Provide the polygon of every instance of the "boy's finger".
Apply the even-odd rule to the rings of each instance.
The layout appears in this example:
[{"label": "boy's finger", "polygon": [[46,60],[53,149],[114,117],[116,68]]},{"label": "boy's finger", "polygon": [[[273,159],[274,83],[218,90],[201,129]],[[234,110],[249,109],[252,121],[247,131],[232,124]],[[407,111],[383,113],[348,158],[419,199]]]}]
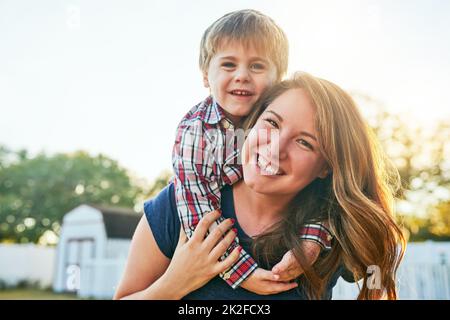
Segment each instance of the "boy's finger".
[{"label": "boy's finger", "polygon": [[290,290],[299,286],[298,285],[296,282],[278,282],[273,284],[272,289],[274,294],[277,293]]},{"label": "boy's finger", "polygon": [[273,272],[279,274],[279,273],[287,271],[292,268],[295,267],[296,261],[291,251],[288,251],[283,257],[281,261],[275,265],[272,269]]},{"label": "boy's finger", "polygon": [[288,264],[283,261],[281,261],[272,268],[272,272],[276,274],[280,274],[287,271],[288,269]]},{"label": "boy's finger", "polygon": [[285,271],[287,272],[280,273],[279,276],[279,281],[290,281],[295,279],[302,273],[298,274],[296,273],[298,272],[290,271]]},{"label": "boy's finger", "polygon": [[277,281],[279,280],[280,276],[275,274],[271,271],[263,269],[260,269],[257,274],[260,279],[262,280]]}]

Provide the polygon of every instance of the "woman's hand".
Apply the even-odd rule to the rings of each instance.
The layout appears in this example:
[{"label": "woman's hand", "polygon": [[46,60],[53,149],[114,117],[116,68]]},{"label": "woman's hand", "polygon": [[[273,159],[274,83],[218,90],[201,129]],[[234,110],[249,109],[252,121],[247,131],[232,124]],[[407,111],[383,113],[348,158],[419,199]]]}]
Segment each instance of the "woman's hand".
[{"label": "woman's hand", "polygon": [[227,258],[220,262],[219,259],[226,251],[236,236],[236,230],[229,230],[232,225],[231,219],[227,219],[222,222],[205,238],[205,236],[210,226],[221,215],[217,210],[207,214],[201,219],[194,232],[192,238],[188,240],[183,230],[180,228],[180,235],[178,244],[173,257],[168,268],[162,277],[166,287],[170,287],[172,291],[177,293],[175,297],[180,298],[201,287],[218,274],[227,270],[237,261],[241,247],[236,247]]},{"label": "woman's hand", "polygon": [[281,281],[278,276],[270,271],[261,268],[257,268],[241,285],[242,288],[260,295],[266,295],[275,294],[286,291],[290,290],[298,286],[296,282],[289,282]]}]

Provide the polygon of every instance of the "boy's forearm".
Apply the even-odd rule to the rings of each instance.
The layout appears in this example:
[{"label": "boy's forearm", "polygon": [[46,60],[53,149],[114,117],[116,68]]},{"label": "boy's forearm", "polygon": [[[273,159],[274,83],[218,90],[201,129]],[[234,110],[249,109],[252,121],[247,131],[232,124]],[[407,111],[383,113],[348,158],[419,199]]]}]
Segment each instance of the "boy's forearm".
[{"label": "boy's forearm", "polygon": [[[180,156],[177,163],[179,165],[174,165],[177,209],[179,214],[182,226],[189,239],[191,237],[196,226],[194,222],[198,222],[202,218],[205,213],[220,209],[221,197],[220,188],[223,186],[216,181],[209,181],[209,173],[205,176],[204,172],[198,171],[196,166],[193,166],[191,161],[188,161]],[[255,260],[242,249],[239,260],[226,272],[219,275],[223,279],[234,289],[252,273],[257,267]],[[234,248],[240,244],[237,236],[235,240],[228,250],[224,257],[231,253]],[[215,226],[225,218],[221,217],[216,221]],[[188,183],[188,181],[193,181],[196,183]],[[187,166],[190,170],[185,170]]]},{"label": "boy's forearm", "polygon": [[[181,225],[189,239],[191,237],[197,224],[205,214],[221,208],[217,204],[220,200],[220,192],[217,196],[217,193],[221,191],[215,191],[219,188],[200,184],[197,185],[197,192],[190,190],[185,184],[187,183],[180,180],[176,174],[175,177],[175,195],[177,207],[177,211],[180,219]],[[202,194],[209,194],[209,197]],[[216,223],[220,223],[222,221],[216,221]]]},{"label": "boy's forearm", "polygon": [[331,242],[333,237],[329,230],[325,227],[326,223],[322,222],[318,222],[320,223],[306,224],[300,231],[300,239],[312,241],[317,243],[324,249],[331,249]]}]

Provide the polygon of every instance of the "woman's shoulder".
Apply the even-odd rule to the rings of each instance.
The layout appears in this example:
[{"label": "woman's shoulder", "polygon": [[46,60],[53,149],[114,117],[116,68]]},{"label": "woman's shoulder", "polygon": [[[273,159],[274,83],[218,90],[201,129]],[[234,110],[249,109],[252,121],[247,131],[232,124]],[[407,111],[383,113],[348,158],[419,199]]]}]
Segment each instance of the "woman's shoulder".
[{"label": "woman's shoulder", "polygon": [[170,183],[162,189],[156,196],[144,202],[144,211],[147,215],[147,211],[152,212],[150,211],[154,208],[163,208],[168,211],[170,210],[171,211],[175,210],[175,206],[174,187],[173,183]]},{"label": "woman's shoulder", "polygon": [[[144,202],[144,212],[156,242],[163,254],[169,258],[172,257],[178,242],[179,236],[179,231],[181,226],[176,204],[174,183],[169,183],[166,187],[161,190],[158,195]],[[221,191],[222,195],[221,200],[221,206],[222,210],[235,219],[233,206],[232,187],[226,186]]]},{"label": "woman's shoulder", "polygon": [[156,242],[163,254],[169,258],[173,256],[178,240],[180,225],[176,208],[173,183],[170,183],[153,198],[148,200],[144,204],[144,213],[146,217]]}]

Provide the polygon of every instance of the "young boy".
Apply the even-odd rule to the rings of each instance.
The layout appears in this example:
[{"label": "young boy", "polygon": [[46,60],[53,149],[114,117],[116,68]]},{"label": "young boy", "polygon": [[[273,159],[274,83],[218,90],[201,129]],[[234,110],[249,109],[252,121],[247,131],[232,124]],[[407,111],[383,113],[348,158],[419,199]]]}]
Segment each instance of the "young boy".
[{"label": "young boy", "polygon": [[[287,69],[288,55],[288,42],[284,33],[272,19],[254,10],[241,10],[227,14],[213,23],[204,33],[201,44],[199,61],[205,87],[210,88],[210,96],[191,109],[182,120],[177,129],[177,134],[173,152],[174,179],[177,208],[182,226],[189,239],[203,215],[214,210],[220,210],[221,188],[226,184],[230,185],[242,178],[242,165],[236,160],[240,158],[239,146],[235,143],[230,146],[230,138],[243,118],[248,115],[253,105],[267,88],[281,80]],[[254,259],[246,252],[242,250],[238,260],[228,271],[220,275],[234,289],[247,279],[242,286],[253,292],[250,280],[258,266]],[[299,233],[303,243],[309,243],[302,248],[308,251],[306,256],[317,256],[321,246],[329,249],[331,237],[321,223],[306,225]],[[239,244],[238,237],[227,251],[227,256]],[[216,220],[216,226],[224,219]]]}]

